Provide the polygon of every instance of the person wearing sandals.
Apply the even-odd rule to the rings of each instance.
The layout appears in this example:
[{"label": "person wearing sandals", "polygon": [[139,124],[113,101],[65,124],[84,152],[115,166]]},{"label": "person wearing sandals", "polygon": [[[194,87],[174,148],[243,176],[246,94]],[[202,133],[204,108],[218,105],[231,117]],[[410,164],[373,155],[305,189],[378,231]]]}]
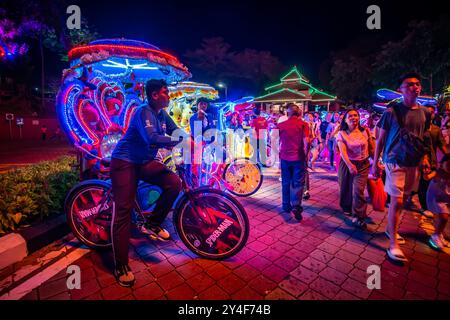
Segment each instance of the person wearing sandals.
[{"label": "person wearing sandals", "polygon": [[390,201],[386,234],[390,240],[387,255],[391,260],[406,263],[407,259],[399,246],[406,242],[398,233],[400,215],[404,207],[405,200],[410,196],[412,192],[417,191],[419,182],[419,166],[425,172],[430,169],[428,138],[431,116],[427,108],[418,104],[417,99],[421,91],[421,77],[416,73],[408,73],[398,79],[398,89],[402,94],[402,99],[389,104],[377,125],[378,129],[378,134],[374,159],[371,171],[374,176],[379,175],[379,156],[382,152],[386,175],[385,190],[390,197]]},{"label": "person wearing sandals", "polygon": [[370,166],[369,157],[369,150],[373,150],[373,142],[368,129],[362,127],[360,123],[360,116],[357,110],[349,109],[344,115],[339,131],[336,137],[342,160],[339,165],[338,174],[338,178],[340,189],[340,205],[345,214],[351,214],[352,221],[358,228],[367,229],[365,220],[367,216],[367,203],[365,199],[364,193],[367,183]]},{"label": "person wearing sandals", "polygon": [[427,178],[427,180],[431,180],[426,194],[427,206],[430,211],[437,216],[434,233],[429,237],[429,243],[434,249],[441,250],[445,247],[449,247],[449,243],[444,236],[444,231],[448,222],[450,199],[450,154],[446,153],[440,162],[440,166],[436,171],[432,171]]}]

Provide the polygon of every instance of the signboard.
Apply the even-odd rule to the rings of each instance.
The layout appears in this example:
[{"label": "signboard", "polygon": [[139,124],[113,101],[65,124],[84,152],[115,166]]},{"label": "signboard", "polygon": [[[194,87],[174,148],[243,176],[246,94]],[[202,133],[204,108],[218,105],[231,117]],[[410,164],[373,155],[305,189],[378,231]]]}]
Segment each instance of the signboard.
[{"label": "signboard", "polygon": [[39,120],[32,120],[32,125],[38,126],[39,124]]},{"label": "signboard", "polygon": [[20,117],[16,118],[16,122],[17,126],[23,126],[24,124],[24,119],[22,118],[18,118]]}]

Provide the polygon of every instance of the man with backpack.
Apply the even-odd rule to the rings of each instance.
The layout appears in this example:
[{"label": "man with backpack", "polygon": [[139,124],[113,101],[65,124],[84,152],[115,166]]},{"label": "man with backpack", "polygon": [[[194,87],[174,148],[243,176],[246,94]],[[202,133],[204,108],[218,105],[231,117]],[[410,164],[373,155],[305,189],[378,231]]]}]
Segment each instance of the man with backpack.
[{"label": "man with backpack", "polygon": [[430,171],[428,139],[424,139],[430,129],[431,116],[427,108],[418,104],[417,99],[421,91],[421,77],[415,73],[409,73],[402,76],[398,81],[399,89],[403,96],[401,100],[390,104],[377,125],[379,130],[372,169],[372,174],[376,177],[379,173],[378,160],[383,151],[383,160],[385,164],[386,175],[385,190],[391,197],[388,213],[388,222],[386,234],[390,240],[390,244],[387,250],[388,257],[395,261],[403,262],[408,261],[399,246],[406,242],[398,233],[399,220],[405,201],[413,191],[417,191],[420,176],[419,167],[425,172]]}]

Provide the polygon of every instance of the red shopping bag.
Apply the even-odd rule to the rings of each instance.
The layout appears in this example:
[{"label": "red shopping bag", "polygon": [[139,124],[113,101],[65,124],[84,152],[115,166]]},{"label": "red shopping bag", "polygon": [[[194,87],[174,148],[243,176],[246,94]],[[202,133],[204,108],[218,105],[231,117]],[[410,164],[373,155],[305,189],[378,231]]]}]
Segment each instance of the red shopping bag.
[{"label": "red shopping bag", "polygon": [[385,206],[387,199],[387,195],[384,190],[384,186],[383,182],[381,178],[379,178],[375,180],[373,179],[369,179],[368,182],[368,190],[369,196],[371,199],[372,205],[374,210],[384,212]]}]

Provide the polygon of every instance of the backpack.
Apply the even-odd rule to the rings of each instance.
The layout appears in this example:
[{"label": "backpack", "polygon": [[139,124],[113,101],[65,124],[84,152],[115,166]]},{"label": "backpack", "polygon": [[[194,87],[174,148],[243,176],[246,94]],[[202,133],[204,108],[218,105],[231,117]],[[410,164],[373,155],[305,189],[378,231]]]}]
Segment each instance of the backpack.
[{"label": "backpack", "polygon": [[400,139],[398,143],[391,149],[396,155],[395,159],[398,165],[404,167],[414,167],[419,165],[424,155],[429,151],[423,139],[411,132],[407,130],[404,126],[403,119],[398,109],[398,105],[393,105],[392,107],[393,113],[399,125],[400,129]]}]

